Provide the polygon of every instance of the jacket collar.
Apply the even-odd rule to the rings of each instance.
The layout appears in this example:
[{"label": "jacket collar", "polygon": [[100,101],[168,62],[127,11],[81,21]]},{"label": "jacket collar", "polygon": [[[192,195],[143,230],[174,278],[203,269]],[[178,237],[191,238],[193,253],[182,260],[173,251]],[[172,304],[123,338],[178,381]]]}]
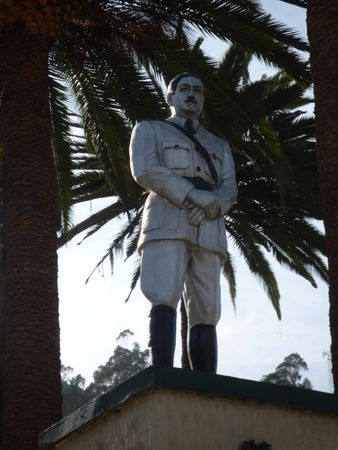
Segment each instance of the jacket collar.
[{"label": "jacket collar", "polygon": [[[186,120],[189,120],[186,118],[174,115],[166,119],[167,120],[176,123],[181,126],[184,127]],[[201,128],[201,126],[198,119],[191,119],[193,124],[194,129],[197,131]]]}]

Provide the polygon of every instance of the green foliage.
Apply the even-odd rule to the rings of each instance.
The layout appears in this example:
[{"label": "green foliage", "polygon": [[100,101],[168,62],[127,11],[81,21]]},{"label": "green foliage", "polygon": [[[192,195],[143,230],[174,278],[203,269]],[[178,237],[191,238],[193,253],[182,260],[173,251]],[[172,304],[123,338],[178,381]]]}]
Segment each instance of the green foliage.
[{"label": "green foliage", "polygon": [[141,351],[139,344],[135,342],[132,349],[130,350],[121,346],[117,346],[113,354],[109,359],[106,364],[100,366],[94,373],[94,382],[88,386],[88,391],[95,396],[99,395],[107,391],[134,375],[148,366],[149,350]]},{"label": "green foliage", "polygon": [[[308,63],[300,52],[308,52],[308,45],[297,33],[266,14],[256,0],[164,0],[157,2],[150,0],[116,2],[111,0],[96,2],[84,0],[81,11],[50,48],[49,69],[50,103],[53,126],[53,150],[57,173],[61,245],[78,233],[90,227],[89,236],[114,218],[126,211],[135,225],[124,229],[125,235],[115,240],[105,255],[112,258],[114,248],[121,246],[125,238],[131,238],[128,255],[132,254],[136,244],[138,222],[145,197],[144,193],[131,177],[129,170],[128,141],[132,125],[141,118],[163,119],[168,112],[161,86],[174,75],[185,70],[197,72],[205,79],[209,97],[205,113],[205,123],[210,130],[229,140],[235,152],[237,166],[255,163],[259,167],[263,164],[285,161],[280,154],[280,145],[272,124],[264,118],[264,89],[257,85],[244,92],[243,88],[248,84],[248,64],[253,56],[275,67],[282,69],[303,88],[310,84]],[[261,280],[278,314],[279,293],[276,281],[260,249],[261,242],[254,242],[251,247],[242,246],[240,250],[249,265]],[[77,202],[107,197],[114,197],[113,205],[104,212],[72,228],[71,205]],[[220,65],[204,54],[200,47],[202,40],[192,41],[197,29],[201,34],[219,38],[222,42],[234,44]],[[309,279],[309,274],[293,257],[292,267]],[[287,165],[280,164],[278,175],[280,193],[285,189],[281,175]],[[250,251],[261,261],[261,270],[250,260]],[[242,228],[241,237],[250,238],[253,231]],[[234,281],[233,271],[229,265],[226,269],[230,279]],[[133,286],[138,278],[136,268]],[[225,223],[230,232],[231,224]],[[231,291],[234,296],[235,290],[233,284]],[[0,152],[2,143],[0,129]]]},{"label": "green foliage", "polygon": [[[235,43],[241,47],[242,53],[254,55],[268,64],[283,69],[304,86],[309,84],[310,76],[307,63],[300,52],[308,51],[307,43],[292,30],[271,17],[253,0],[164,0],[160,2],[149,0],[116,2],[111,0],[95,2],[84,0],[81,12],[69,25],[50,49],[50,99],[54,133],[53,140],[55,160],[58,173],[58,183],[60,218],[60,231],[65,234],[71,226],[70,206],[72,202],[88,200],[114,194],[131,210],[134,206],[134,199],[143,193],[130,176],[128,169],[129,161],[127,148],[131,125],[143,118],[165,118],[167,108],[162,90],[163,82],[182,71],[199,71],[206,80],[210,74],[196,59],[201,59],[199,45],[192,44],[191,35],[197,31],[202,34],[216,37],[225,43]],[[70,114],[70,107],[79,114]],[[91,164],[96,158],[97,164]],[[79,125],[84,131],[79,132]],[[190,45],[191,51],[186,51]]]},{"label": "green foliage", "polygon": [[[308,84],[310,79],[307,63],[297,50],[307,51],[307,44],[295,32],[266,15],[256,0],[126,0],[122,1],[106,0],[82,0],[80,12],[73,17],[55,42],[49,42],[50,109],[53,126],[53,152],[57,174],[59,201],[60,232],[66,234],[71,225],[71,214],[70,205],[74,202],[109,196],[113,197],[114,207],[106,211],[110,219],[122,214],[121,204],[135,222],[135,228],[128,227],[123,238],[132,238],[128,249],[130,255],[135,245],[138,224],[136,219],[141,215],[144,194],[131,178],[128,168],[127,143],[131,127],[137,119],[147,117],[160,118],[165,116],[164,100],[160,83],[180,71],[195,67],[195,59],[185,51],[184,44],[192,30],[198,30],[205,35],[216,36],[224,42],[236,42],[242,47],[269,64],[282,68],[304,86]],[[68,369],[64,369],[64,388],[76,392],[83,392],[83,378],[79,376],[72,377]],[[102,380],[103,387],[122,379],[106,373]],[[93,228],[97,229],[107,223],[107,217],[100,216]],[[107,365],[114,370],[121,366],[109,360]],[[3,40],[4,48],[11,38],[9,32]],[[121,352],[115,358],[122,358],[126,352]],[[0,129],[0,152],[3,147]],[[132,353],[142,352],[134,346]],[[2,93],[1,74],[0,85],[0,103]],[[43,242],[43,246],[48,247],[50,242]],[[121,244],[121,240],[116,242],[116,247]],[[233,278],[229,269],[229,278]]]},{"label": "green foliage", "polygon": [[[119,344],[115,349],[113,354],[109,359],[106,364],[100,365],[93,375],[94,380],[89,386],[85,387],[85,379],[80,375],[73,377],[71,376],[73,369],[69,367],[62,366],[61,374],[62,380],[63,408],[63,414],[64,416],[75,410],[95,397],[106,392],[139,372],[149,366],[149,349],[141,350],[140,345],[136,342],[134,342],[131,349]],[[133,333],[129,330],[125,330],[118,335],[117,342],[133,336]]]},{"label": "green foliage", "polygon": [[[267,258],[268,252],[281,264],[306,279],[315,287],[314,272],[327,282],[327,268],[322,257],[325,253],[323,234],[312,225],[311,219],[321,219],[317,170],[315,154],[314,118],[304,114],[301,108],[311,103],[312,99],[306,96],[306,90],[284,72],[252,82],[250,78],[248,68],[254,54],[237,44],[231,45],[219,63],[212,60],[201,50],[201,39],[191,44],[186,36],[182,45],[176,48],[172,42],[172,55],[178,65],[184,62],[189,66],[181,66],[181,70],[192,69],[205,79],[207,101],[203,120],[208,130],[229,141],[234,154],[239,190],[238,200],[224,220],[225,230],[250,269],[262,284],[279,318],[281,318],[279,286]],[[90,236],[112,219],[118,217],[124,212],[128,212],[128,220],[122,227],[98,265],[107,258],[114,259],[114,254],[121,254],[121,249],[125,248],[126,259],[135,254],[140,228],[140,221],[146,194],[139,187],[129,194],[129,208],[120,200],[77,225],[59,239],[62,244],[80,232],[88,229],[86,237]],[[222,270],[229,283],[231,297],[234,302],[236,292],[236,280],[233,259],[230,255]],[[98,197],[111,193],[109,186],[102,183]],[[135,287],[140,271],[137,264],[132,281],[131,290]],[[166,80],[172,75],[170,68],[162,65]],[[153,118],[161,117],[162,108],[153,111]],[[91,176],[102,177],[102,171],[94,174],[89,170]],[[88,190],[84,197],[80,193],[79,200],[87,199]],[[79,191],[74,188],[75,202]],[[125,177],[131,176],[127,167]],[[91,199],[96,197],[94,192],[89,194]],[[143,117],[148,117],[145,109]]]},{"label": "green foliage", "polygon": [[[225,227],[249,266],[261,281],[280,318],[278,285],[265,257],[265,250],[273,252],[277,259],[315,284],[307,268],[313,266],[325,278],[325,268],[318,255],[320,243],[308,242],[290,256],[291,250],[278,242],[284,211],[283,201],[291,183],[289,155],[284,154],[273,116],[267,117],[270,108],[291,108],[291,102],[280,107],[272,95],[267,103],[271,80],[250,84],[248,66],[254,56],[270,65],[284,70],[290,82],[296,80],[294,91],[298,90],[298,98],[311,81],[308,66],[303,53],[308,51],[308,45],[297,33],[266,14],[256,0],[164,0],[160,2],[149,0],[116,2],[109,0],[94,3],[84,0],[80,15],[73,20],[50,48],[49,69],[50,104],[53,127],[53,150],[57,173],[60,227],[59,246],[86,229],[89,237],[112,219],[127,213],[129,222],[109,247],[99,264],[106,258],[114,259],[114,250],[120,250],[127,241],[127,258],[135,252],[145,193],[132,179],[129,169],[128,143],[131,129],[137,120],[146,118],[161,119],[167,115],[167,107],[163,93],[163,82],[182,71],[197,72],[205,79],[208,99],[205,114],[205,125],[213,132],[229,140],[235,154],[240,190],[240,205],[225,222]],[[96,199],[111,196],[112,205],[73,227],[71,209],[74,203]],[[197,31],[203,35],[217,37],[226,44],[233,43],[219,65],[201,50],[202,39],[192,40]],[[256,216],[260,207],[273,207],[274,218],[263,228],[261,217],[252,216],[252,223],[248,223],[249,199],[256,201]],[[235,272],[230,258],[223,270],[229,282],[231,297],[235,298]],[[314,174],[301,170],[302,183],[313,184]],[[139,274],[139,267],[135,268],[131,289],[135,287]],[[300,210],[298,203],[292,212],[292,220],[297,219]],[[309,195],[307,205],[316,204],[317,195]],[[265,204],[264,189],[271,192],[270,198]],[[258,192],[262,199],[252,198]],[[302,185],[300,194],[306,195]],[[307,217],[314,217],[312,210]],[[256,219],[261,223],[252,225]]]},{"label": "green foliage", "polygon": [[261,381],[275,384],[284,385],[288,385],[306,389],[312,389],[312,385],[309,379],[305,377],[301,382],[302,376],[301,372],[309,370],[306,363],[300,356],[298,353],[293,353],[284,358],[283,362],[276,367],[275,371],[262,377]]},{"label": "green foliage", "polygon": [[62,365],[61,368],[61,374],[62,392],[63,400],[62,411],[64,416],[79,408],[81,406],[86,403],[91,399],[85,388],[85,379],[79,374],[73,377],[72,374],[73,370],[71,367]]},{"label": "green foliage", "polygon": [[[127,242],[126,258],[135,253],[143,205],[146,194],[132,179],[129,169],[128,143],[131,129],[137,120],[146,118],[161,119],[168,115],[162,84],[181,71],[195,71],[205,80],[207,96],[204,121],[209,130],[229,141],[234,152],[239,182],[239,201],[225,220],[225,228],[252,272],[259,278],[279,318],[281,316],[278,285],[265,254],[269,252],[281,263],[302,276],[315,286],[312,269],[326,280],[326,268],[321,258],[324,252],[323,237],[307,221],[312,218],[320,218],[316,169],[314,161],[313,122],[302,119],[299,108],[308,102],[303,93],[310,82],[309,68],[303,52],[308,51],[308,45],[297,33],[266,14],[256,0],[182,0],[154,2],[150,0],[116,2],[109,0],[93,4],[86,0],[81,13],[51,47],[49,63],[51,113],[53,124],[53,148],[57,172],[60,220],[60,246],[85,229],[89,237],[110,221],[127,212],[129,222],[114,239],[98,266],[107,258],[113,261],[115,251],[120,251]],[[111,196],[112,204],[79,224],[72,226],[71,204]],[[202,39],[192,40],[193,30],[232,44],[220,64],[214,61],[201,50]],[[250,83],[248,67],[253,56],[283,71],[276,76]],[[231,297],[234,302],[236,290],[235,272],[230,258],[223,270],[229,282]],[[131,289],[135,287],[139,274],[139,265],[134,272]],[[307,239],[295,240],[303,232]]]}]

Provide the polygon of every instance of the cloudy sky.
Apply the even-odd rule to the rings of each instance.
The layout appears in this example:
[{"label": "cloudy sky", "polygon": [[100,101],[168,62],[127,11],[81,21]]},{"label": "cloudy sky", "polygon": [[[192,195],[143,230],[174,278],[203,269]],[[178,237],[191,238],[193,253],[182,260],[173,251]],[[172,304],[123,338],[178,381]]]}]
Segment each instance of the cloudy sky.
[{"label": "cloudy sky", "polygon": [[[330,343],[328,317],[328,288],[318,279],[318,288],[314,289],[308,282],[282,268],[271,259],[271,264],[277,277],[281,293],[282,322],[278,320],[274,311],[259,282],[248,270],[242,259],[236,256],[236,268],[238,291],[235,312],[229,298],[226,283],[222,279],[222,318],[218,326],[219,348],[219,360],[218,373],[225,375],[257,380],[274,369],[289,353],[298,352],[309,365],[308,376],[317,390],[332,392],[328,363],[322,353],[329,350]],[[137,287],[128,304],[124,303],[129,291],[130,279],[135,263],[135,259],[124,263],[123,258],[115,264],[113,277],[108,262],[101,272],[96,272],[86,286],[85,280],[116,234],[121,222],[113,224],[109,224],[99,233],[78,245],[81,238],[76,238],[66,247],[59,251],[59,281],[61,337],[61,357],[64,364],[72,366],[75,374],[80,373],[90,382],[93,372],[100,364],[104,364],[113,353],[117,337],[122,330],[129,329],[135,333],[134,338],[144,349],[147,345],[149,305]],[[277,0],[263,0],[263,5],[276,18],[305,35],[306,31],[305,13],[302,9],[287,5]],[[74,224],[98,209],[104,202],[94,204],[78,205],[74,212]],[[211,55],[218,59],[223,53],[225,45],[207,41],[206,47]],[[251,67],[253,76],[260,76],[262,69],[257,63]],[[178,338],[175,365],[180,366],[180,347]]]}]

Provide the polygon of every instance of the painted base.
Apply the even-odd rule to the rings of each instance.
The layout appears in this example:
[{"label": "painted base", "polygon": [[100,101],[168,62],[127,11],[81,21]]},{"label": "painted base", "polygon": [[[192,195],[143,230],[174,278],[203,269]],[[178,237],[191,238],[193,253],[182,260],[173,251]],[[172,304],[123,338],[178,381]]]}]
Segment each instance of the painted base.
[{"label": "painted base", "polygon": [[338,397],[334,395],[311,391],[195,372],[189,372],[178,369],[149,368],[111,391],[95,400],[66,418],[43,433],[40,437],[40,449],[78,450],[239,450],[243,441],[264,441],[270,444],[272,450],[338,450]]}]

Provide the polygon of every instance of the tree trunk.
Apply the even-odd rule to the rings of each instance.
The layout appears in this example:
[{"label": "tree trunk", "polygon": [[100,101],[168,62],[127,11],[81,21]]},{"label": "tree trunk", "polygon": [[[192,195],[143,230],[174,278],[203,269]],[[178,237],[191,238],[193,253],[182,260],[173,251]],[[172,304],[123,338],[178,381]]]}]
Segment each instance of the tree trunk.
[{"label": "tree trunk", "polygon": [[3,437],[2,442],[4,450],[36,450],[38,433],[61,418],[61,396],[57,281],[56,231],[57,227],[55,170],[51,142],[52,130],[48,96],[48,47],[44,38],[36,38],[23,33],[19,27],[1,38],[4,43],[1,61],[3,81],[2,110],[2,126],[4,138],[4,184],[5,236],[6,255],[5,260],[6,277],[5,296],[5,359],[4,382]]},{"label": "tree trunk", "polygon": [[[4,364],[4,322],[5,307],[4,302],[4,283],[5,279],[4,274],[4,217],[3,194],[3,164],[2,153],[1,151],[0,160],[0,449],[2,449],[2,436],[3,412],[3,386]],[[2,145],[1,112],[2,92],[2,85],[3,87],[1,65],[0,63],[0,148]],[[1,39],[0,41],[0,56],[3,48]]]},{"label": "tree trunk", "polygon": [[[3,409],[1,405],[3,405],[3,391],[4,359],[3,354],[4,356],[5,346],[4,347],[5,340],[4,326],[5,322],[5,309],[4,284],[5,280],[4,271],[4,254],[5,250],[4,243],[4,219],[3,196],[3,191],[2,172],[0,175],[0,243],[0,449],[2,449],[2,435],[1,433],[3,421]],[[0,91],[1,93],[1,86]]]},{"label": "tree trunk", "polygon": [[328,0],[308,0],[308,31],[310,44],[311,62],[314,84],[317,146],[317,157],[319,170],[321,198],[326,236],[326,241],[329,269],[330,328],[332,341],[331,345],[332,363],[332,369],[335,392],[338,392],[338,64],[338,5],[336,1]]}]

